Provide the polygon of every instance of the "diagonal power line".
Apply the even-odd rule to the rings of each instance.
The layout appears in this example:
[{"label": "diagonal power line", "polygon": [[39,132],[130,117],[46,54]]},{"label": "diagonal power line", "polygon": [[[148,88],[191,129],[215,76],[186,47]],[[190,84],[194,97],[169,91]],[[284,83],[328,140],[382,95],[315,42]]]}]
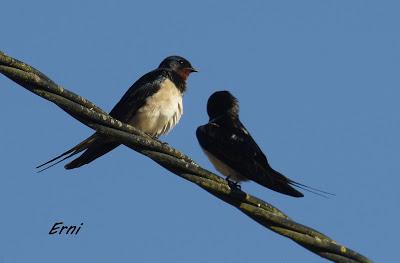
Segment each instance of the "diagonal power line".
[{"label": "diagonal power line", "polygon": [[221,200],[235,207],[260,224],[269,229],[292,240],[305,248],[318,255],[334,262],[345,263],[373,263],[370,259],[338,243],[327,236],[311,228],[294,221],[278,209],[266,202],[238,189],[230,188],[226,180],[201,167],[186,155],[166,144],[154,139],[131,126],[114,119],[101,109],[86,99],[58,85],[41,72],[26,64],[0,52],[0,72],[29,91],[41,97],[54,103],[76,119],[87,126],[106,136],[109,136],[130,148],[148,157],[171,172],[197,185]]}]

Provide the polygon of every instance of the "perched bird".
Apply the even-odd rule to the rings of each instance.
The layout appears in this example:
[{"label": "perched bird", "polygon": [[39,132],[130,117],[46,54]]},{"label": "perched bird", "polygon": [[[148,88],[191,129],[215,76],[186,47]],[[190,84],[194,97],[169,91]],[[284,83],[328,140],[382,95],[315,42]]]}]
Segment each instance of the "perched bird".
[{"label": "perched bird", "polygon": [[[156,138],[163,134],[168,133],[179,121],[183,112],[182,98],[186,88],[186,81],[190,74],[197,71],[188,60],[179,56],[169,56],[162,61],[158,68],[140,77],[128,90],[111,111],[109,115],[117,119],[122,122],[130,124],[151,136]],[[120,145],[119,143],[103,136],[95,132],[94,134],[74,147],[49,161],[37,167],[38,168],[42,167],[57,160],[56,162],[40,171],[42,171],[74,155],[84,151],[80,156],[64,166],[67,169],[73,169],[89,163]]]},{"label": "perched bird", "polygon": [[325,193],[317,189],[312,188],[296,182],[286,177],[271,167],[268,162],[266,157],[239,119],[239,107],[238,100],[227,91],[217,91],[210,96],[207,105],[207,112],[209,116],[209,122],[206,124],[197,128],[196,135],[200,145],[208,158],[217,170],[227,177],[228,182],[232,185],[237,185],[241,181],[251,180],[272,190],[294,197],[303,197],[304,195],[292,186],[295,186],[305,190],[314,192],[306,188]]}]

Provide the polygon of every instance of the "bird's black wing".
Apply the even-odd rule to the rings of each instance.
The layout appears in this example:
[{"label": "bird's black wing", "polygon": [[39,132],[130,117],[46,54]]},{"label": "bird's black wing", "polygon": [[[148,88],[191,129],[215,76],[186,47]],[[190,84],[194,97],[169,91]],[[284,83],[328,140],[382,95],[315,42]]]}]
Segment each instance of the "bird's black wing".
[{"label": "bird's black wing", "polygon": [[147,98],[151,96],[157,92],[160,88],[161,83],[168,78],[169,73],[166,69],[156,69],[144,75],[135,82],[128,90],[120,100],[114,107],[109,115],[123,122],[128,122],[134,115],[139,108],[143,106]]},{"label": "bird's black wing", "polygon": [[[151,96],[159,90],[161,82],[167,79],[170,73],[165,69],[156,69],[144,75],[133,84],[110,112],[110,116],[128,124],[138,109],[144,105],[147,98]],[[92,161],[105,154],[118,146],[118,143],[108,140],[95,133],[93,135],[62,154],[36,167],[40,168],[46,165],[51,164],[40,171],[46,170],[54,165],[79,153],[85,151],[82,155],[72,161],[65,166],[66,169],[71,169],[79,167]]]},{"label": "bird's black wing", "polygon": [[295,197],[301,197],[304,195],[291,186],[292,181],[278,172],[272,169],[269,165],[266,157],[253,139],[250,134],[240,122],[239,120],[235,120],[235,125],[228,127],[222,126],[217,123],[209,123],[198,128],[196,134],[201,147],[213,155],[219,160],[223,162],[243,176],[275,191]]}]

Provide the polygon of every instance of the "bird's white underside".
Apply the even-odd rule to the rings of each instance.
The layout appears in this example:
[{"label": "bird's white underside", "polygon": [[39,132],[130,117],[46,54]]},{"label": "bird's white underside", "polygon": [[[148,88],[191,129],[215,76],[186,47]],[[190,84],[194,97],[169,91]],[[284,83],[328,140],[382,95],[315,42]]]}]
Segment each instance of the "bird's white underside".
[{"label": "bird's white underside", "polygon": [[159,91],[146,99],[145,105],[138,110],[131,122],[132,125],[146,133],[152,136],[159,136],[168,133],[179,121],[183,113],[183,105],[182,94],[171,80],[167,79],[162,83]]},{"label": "bird's white underside", "polygon": [[204,148],[203,150],[204,152],[210,161],[217,170],[221,173],[227,177],[229,177],[229,179],[238,182],[242,181],[246,181],[248,180],[247,178],[240,175],[240,173],[239,173],[229,166],[223,162],[221,161],[212,154],[206,150]]}]

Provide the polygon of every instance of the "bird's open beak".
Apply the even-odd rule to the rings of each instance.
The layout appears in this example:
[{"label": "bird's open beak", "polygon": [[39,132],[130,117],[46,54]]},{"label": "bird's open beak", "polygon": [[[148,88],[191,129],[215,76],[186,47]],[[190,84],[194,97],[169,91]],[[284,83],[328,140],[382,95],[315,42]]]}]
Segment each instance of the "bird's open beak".
[{"label": "bird's open beak", "polygon": [[189,67],[190,72],[197,72],[199,71],[195,68],[191,67],[190,69]]}]

